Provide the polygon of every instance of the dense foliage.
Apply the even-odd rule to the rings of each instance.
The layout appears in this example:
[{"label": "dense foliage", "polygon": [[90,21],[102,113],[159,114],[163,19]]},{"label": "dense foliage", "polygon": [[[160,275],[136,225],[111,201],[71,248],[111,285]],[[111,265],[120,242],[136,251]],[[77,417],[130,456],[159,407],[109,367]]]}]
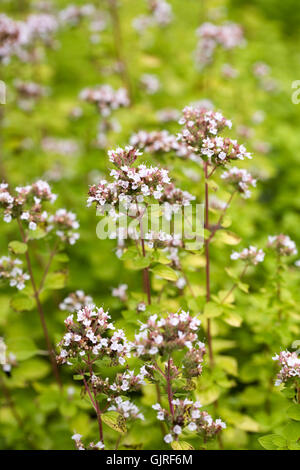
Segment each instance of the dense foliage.
[{"label": "dense foliage", "polygon": [[[300,262],[297,257],[300,200],[299,107],[292,102],[292,83],[300,77],[297,19],[300,11],[296,1],[197,0],[74,0],[2,0],[0,10],[0,79],[6,87],[6,103],[0,105],[0,214],[1,218],[0,269],[0,449],[264,449],[300,450],[300,315],[299,300]],[[159,215],[168,221],[176,216],[177,207],[196,210],[197,204],[204,204],[204,242],[191,243],[159,228],[145,233],[141,217],[155,205],[160,207]],[[134,232],[130,239],[100,239],[100,228],[109,202],[111,220],[119,219],[128,208]]]}]

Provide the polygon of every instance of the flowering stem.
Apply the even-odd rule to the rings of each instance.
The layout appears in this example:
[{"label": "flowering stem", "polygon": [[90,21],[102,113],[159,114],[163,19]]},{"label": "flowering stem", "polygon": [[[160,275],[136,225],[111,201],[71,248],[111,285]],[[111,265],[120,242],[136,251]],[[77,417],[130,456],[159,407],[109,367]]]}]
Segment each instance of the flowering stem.
[{"label": "flowering stem", "polygon": [[3,162],[3,153],[2,146],[3,141],[2,134],[3,124],[4,112],[3,105],[0,105],[0,168],[1,182],[4,181],[8,182],[7,178],[6,173]]},{"label": "flowering stem", "polygon": [[210,173],[209,173],[207,177],[208,179],[213,175],[216,170],[218,166],[216,166],[218,165],[214,166]]},{"label": "flowering stem", "polygon": [[83,382],[85,387],[86,392],[87,392],[94,409],[95,409],[96,412],[96,406],[92,395],[90,389],[84,376],[84,371],[80,371],[80,375],[81,374],[83,378]]},{"label": "flowering stem", "polygon": [[116,57],[118,61],[118,64],[120,68],[120,74],[122,78],[125,87],[126,87],[131,103],[132,103],[132,93],[128,68],[123,52],[121,47],[123,43],[122,38],[122,34],[119,15],[118,11],[117,0],[108,0],[108,4],[113,28],[113,34],[114,42]]},{"label": "flowering stem", "polygon": [[[157,401],[160,405],[162,407],[161,393],[160,388],[158,383],[155,384],[156,389]],[[167,378],[166,376],[156,362],[155,360],[153,363],[153,367],[160,373],[165,380],[167,380]],[[165,428],[165,424],[161,421],[160,422],[160,426],[163,438],[165,436],[166,432]]]},{"label": "flowering stem", "polygon": [[[222,298],[221,304],[223,304],[227,299],[230,295],[235,289],[237,287],[237,283],[235,283],[227,293],[223,299]],[[242,280],[249,266],[249,264],[247,263],[244,268],[241,274],[239,279]]]},{"label": "flowering stem", "polygon": [[210,243],[210,242],[219,228],[220,228],[227,210],[233,199],[233,198],[237,191],[235,190],[231,195],[229,198],[227,203],[226,204],[226,205],[222,211],[218,220],[211,234],[208,239],[208,243]]},{"label": "flowering stem", "polygon": [[[62,389],[62,384],[60,378],[56,361],[48,330],[42,305],[40,300],[39,293],[35,280],[28,248],[25,254],[26,261],[31,283],[33,290],[34,296],[42,327],[52,368],[53,374],[60,389]],[[17,219],[21,235],[22,241],[27,244],[27,239],[25,235],[21,221]]]},{"label": "flowering stem", "polygon": [[169,357],[168,361],[166,378],[167,384],[167,390],[169,406],[172,417],[174,417],[174,409],[172,401],[173,399],[173,395],[171,383],[170,364],[170,359]]},{"label": "flowering stem", "polygon": [[[205,189],[205,217],[204,228],[209,231],[209,200],[208,181],[207,183],[208,177],[208,163],[204,162]],[[209,239],[205,239],[205,250],[206,268],[205,272],[206,274],[206,301],[209,302],[210,300],[210,268]],[[213,366],[214,362],[212,344],[211,328],[210,319],[207,319],[207,336],[209,353],[210,365]]]},{"label": "flowering stem", "polygon": [[[144,268],[146,269],[143,269],[143,280],[144,290],[147,295],[148,306],[149,305],[151,305],[151,290],[149,272],[148,268]],[[146,255],[144,240],[144,234],[143,230],[142,219],[140,218],[139,220],[140,224],[141,244],[143,257],[147,256]]]},{"label": "flowering stem", "polygon": [[58,242],[56,242],[55,245],[50,254],[48,262],[45,268],[41,282],[38,289],[38,293],[40,294],[41,290],[42,290],[48,273],[51,266],[51,264],[55,255],[57,252],[57,248]]},{"label": "flowering stem", "polygon": [[[97,400],[96,392],[95,391],[92,387],[94,399],[94,405],[97,417],[99,432],[100,441],[103,443],[103,431],[101,414],[102,414],[99,404]],[[92,368],[92,363],[90,360],[89,355],[88,357],[88,365],[90,374],[90,378],[91,377],[93,373]]]},{"label": "flowering stem", "polygon": [[[277,261],[276,280],[277,278],[276,285],[277,285],[276,289],[277,289],[276,293],[278,301],[279,302],[281,302],[281,284],[280,279],[281,261],[281,257],[280,253],[278,253],[277,257]],[[280,321],[282,318],[282,312],[281,308],[279,308],[278,313],[278,320]]]}]

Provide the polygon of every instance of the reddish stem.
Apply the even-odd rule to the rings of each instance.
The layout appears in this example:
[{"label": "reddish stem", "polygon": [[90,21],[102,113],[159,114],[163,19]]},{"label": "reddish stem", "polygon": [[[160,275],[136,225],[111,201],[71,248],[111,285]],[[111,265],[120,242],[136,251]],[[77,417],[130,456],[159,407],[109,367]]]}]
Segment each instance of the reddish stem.
[{"label": "reddish stem", "polygon": [[[227,293],[223,299],[222,299],[221,303],[222,305],[225,301],[235,289],[237,286],[236,282]],[[246,264],[240,276],[240,279],[241,281],[244,276],[248,268],[249,264]]]},{"label": "reddish stem", "polygon": [[[149,269],[145,268],[144,270],[143,268],[143,282],[144,290],[147,296],[148,305],[151,305],[151,290],[149,273]],[[144,240],[144,235],[142,223],[142,218],[139,219],[140,226],[141,244],[143,257],[146,257],[145,245]]]},{"label": "reddish stem", "polygon": [[[205,239],[205,248],[206,270],[205,269],[206,276],[206,301],[209,302],[210,300],[210,262],[209,243],[209,239]],[[205,219],[204,228],[209,231],[209,195],[207,179],[208,179],[208,163],[204,162],[205,187]],[[207,319],[207,336],[209,353],[209,357],[211,366],[213,366],[214,362],[212,345],[211,326],[210,319]]]},{"label": "reddish stem", "polygon": [[[92,389],[94,397],[94,404],[97,416],[97,417],[99,432],[100,441],[103,443],[103,431],[101,414],[102,414],[97,398],[96,393],[93,387],[92,388]],[[92,366],[92,361],[91,363],[89,356],[88,358],[88,368],[89,366],[90,377],[91,377],[93,373]]]},{"label": "reddish stem", "polygon": [[130,80],[127,64],[123,54],[122,47],[123,42],[122,38],[122,34],[119,15],[118,8],[116,0],[108,0],[109,9],[111,17],[113,29],[113,34],[114,42],[116,57],[120,67],[120,74],[122,78],[124,84],[127,89],[131,104],[132,104],[133,99]]},{"label": "reddish stem", "polygon": [[172,401],[173,399],[173,395],[171,383],[170,364],[171,359],[169,357],[168,361],[166,378],[167,384],[167,390],[169,406],[172,417],[174,417],[174,409]]},{"label": "reddish stem", "polygon": [[[53,373],[57,383],[61,389],[62,385],[59,374],[56,360],[55,356],[51,342],[47,326],[45,316],[42,305],[40,300],[39,293],[35,280],[29,253],[29,248],[27,248],[25,255],[27,266],[33,290],[34,296],[38,311],[43,331],[51,364]],[[17,219],[23,243],[27,243],[27,241],[23,228],[21,221]]]},{"label": "reddish stem", "polygon": [[221,225],[226,212],[236,192],[235,190],[231,195],[225,207],[222,211],[214,229],[213,229],[211,234],[208,239],[208,243],[210,243],[216,232],[220,227]]}]

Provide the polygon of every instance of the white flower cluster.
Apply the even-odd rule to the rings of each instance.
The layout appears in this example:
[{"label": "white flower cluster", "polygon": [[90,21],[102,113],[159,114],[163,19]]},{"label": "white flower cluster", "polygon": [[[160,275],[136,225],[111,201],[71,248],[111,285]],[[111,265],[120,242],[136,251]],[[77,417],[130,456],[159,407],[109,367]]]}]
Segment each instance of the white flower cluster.
[{"label": "white flower cluster", "polygon": [[254,265],[256,265],[264,260],[265,254],[262,249],[259,249],[253,246],[248,247],[250,248],[246,248],[239,252],[235,251],[231,254],[230,258],[233,260],[237,260],[240,259]]},{"label": "white flower cluster", "polygon": [[[56,200],[56,195],[52,193],[51,189],[48,183],[41,180],[39,180],[31,185],[15,188],[16,193],[15,197],[11,194],[8,188],[8,184],[4,183],[0,184],[0,208],[4,209],[4,213],[3,220],[8,223],[12,221],[13,218],[20,216],[21,220],[24,220],[28,222],[29,229],[35,230],[38,222],[45,222],[48,215],[45,211],[42,211],[41,204],[42,201],[48,201],[52,203]],[[28,202],[31,206],[29,210],[25,207]]]},{"label": "white flower cluster", "polygon": [[118,90],[114,90],[110,85],[103,85],[101,86],[97,86],[93,88],[86,88],[81,91],[79,98],[84,101],[95,104],[100,114],[104,117],[106,117],[110,115],[112,111],[117,109],[121,107],[127,107],[130,103],[127,92],[126,88],[119,88]]},{"label": "white flower cluster", "polygon": [[179,120],[180,116],[180,112],[176,109],[169,108],[165,108],[160,110],[156,113],[157,118],[160,123],[166,123],[175,121],[176,122]]},{"label": "white flower cluster", "polygon": [[245,158],[252,159],[251,155],[246,149],[244,145],[240,145],[237,141],[229,138],[223,138],[219,136],[215,137],[208,137],[203,140],[201,150],[201,155],[207,157],[210,161],[214,160],[214,163],[221,164],[225,163],[229,160],[236,160],[234,159],[244,160]]},{"label": "white flower cluster", "polygon": [[[210,140],[217,136],[217,134],[227,128],[231,129],[233,123],[229,120],[225,119],[223,115],[219,112],[215,112],[206,108],[201,105],[197,105],[193,106],[186,106],[182,112],[182,116],[179,121],[183,128],[182,132],[178,134],[178,139],[184,142],[198,152],[200,152],[204,140],[208,139],[205,148],[209,148],[208,144]],[[213,154],[207,156],[213,157]],[[218,141],[221,145],[221,141]]]},{"label": "white flower cluster", "polygon": [[279,362],[281,369],[277,376],[277,379],[274,385],[278,386],[283,383],[296,379],[300,380],[300,359],[296,352],[291,352],[287,350],[286,351],[282,351],[278,354],[275,355],[272,359]]},{"label": "white flower cluster", "polygon": [[217,46],[221,46],[224,50],[230,50],[244,44],[244,37],[242,28],[238,24],[229,22],[219,26],[212,23],[206,22],[199,27],[196,32],[199,39],[196,51],[196,62],[199,68],[202,69],[212,62],[215,50]]},{"label": "white flower cluster", "polygon": [[0,60],[9,59],[11,55],[15,53],[20,43],[21,36],[21,32],[20,23],[16,22],[4,14],[0,14]]},{"label": "white flower cluster", "polygon": [[137,32],[142,33],[148,28],[156,25],[160,27],[164,27],[170,24],[173,18],[172,6],[165,0],[148,0],[148,4],[150,13],[149,15],[141,15],[133,19],[132,25]]},{"label": "white flower cluster", "polygon": [[108,408],[108,411],[115,411],[117,412],[126,419],[137,419],[144,420],[144,415],[142,414],[137,406],[128,400],[124,400],[120,397],[117,397],[114,401],[112,405]]},{"label": "white flower cluster", "polygon": [[[165,206],[165,212],[169,214],[178,205],[189,206],[194,197],[187,192],[177,188],[172,184],[167,170],[157,167],[148,167],[145,165],[140,165],[136,167],[131,167],[123,164],[120,168],[112,170],[110,174],[116,181],[109,183],[105,180],[100,181],[99,185],[94,185],[89,188],[89,196],[87,202],[88,207],[95,203],[100,210],[106,203],[115,207],[111,208],[111,216],[114,211],[116,216],[115,208],[121,204],[124,208],[137,210],[136,203],[142,203],[145,199],[151,197]],[[127,150],[118,149],[109,154],[115,165],[118,158],[125,160],[127,152],[129,162],[134,151],[137,156],[136,150],[128,146]]]},{"label": "white flower cluster", "polygon": [[4,212],[3,220],[8,223],[17,218],[26,223],[29,230],[35,231],[39,227],[43,228],[48,234],[55,230],[55,234],[64,242],[72,245],[79,239],[79,234],[73,230],[79,229],[79,224],[74,213],[69,212],[65,209],[59,209],[53,214],[49,214],[43,207],[43,202],[49,202],[53,203],[56,199],[56,195],[52,193],[51,189],[48,183],[41,179],[30,185],[15,188],[15,197],[10,192],[7,184],[0,184],[0,207]]},{"label": "white flower cluster", "polygon": [[295,242],[293,240],[292,241],[288,235],[280,234],[281,235],[269,236],[268,239],[268,247],[275,249],[278,253],[280,255],[288,256],[292,255],[296,255],[298,252]]},{"label": "white flower cluster", "polygon": [[91,296],[85,294],[84,291],[80,290],[76,290],[74,293],[70,293],[59,305],[60,310],[67,311],[71,313],[73,313],[93,303],[93,300]]},{"label": "white flower cluster", "polygon": [[141,357],[146,357],[150,358],[159,353],[161,355],[168,351],[178,350],[186,348],[190,350],[199,348],[203,348],[204,344],[198,341],[198,332],[201,321],[198,318],[189,316],[189,313],[182,310],[178,313],[171,313],[165,318],[160,318],[155,314],[150,316],[146,324],[141,324],[139,333],[135,334],[135,340],[133,344],[136,356]]},{"label": "white flower cluster", "polygon": [[[82,435],[78,433],[76,433],[70,438],[73,440],[74,440],[77,450],[87,450],[84,445],[82,441]],[[105,446],[104,445],[102,441],[100,441],[95,444],[92,441],[88,446],[90,450],[103,450]]]},{"label": "white flower cluster", "polygon": [[237,167],[233,167],[226,171],[220,176],[225,182],[233,185],[235,189],[241,193],[244,198],[249,198],[251,195],[250,187],[256,187],[256,181],[253,177],[247,170],[238,168]]},{"label": "white flower cluster", "polygon": [[273,92],[277,90],[278,89],[278,85],[277,81],[270,76],[271,69],[269,65],[263,62],[256,62],[253,66],[253,72],[254,76],[258,79],[259,83],[259,84],[265,91],[269,92]]},{"label": "white flower cluster", "polygon": [[94,4],[87,4],[80,6],[75,5],[71,4],[64,9],[59,12],[58,18],[61,24],[68,24],[72,26],[76,26],[82,19],[87,17],[91,17],[95,14],[96,10]]},{"label": "white flower cluster", "polygon": [[11,352],[7,354],[7,346],[3,338],[1,336],[0,338],[0,354],[1,364],[3,372],[7,374],[8,375],[10,375],[12,367],[17,365],[16,356],[12,353]]},{"label": "white flower cluster", "polygon": [[15,287],[19,290],[23,290],[25,287],[25,282],[30,279],[29,274],[23,272],[23,270],[18,266],[22,265],[22,261],[18,259],[13,259],[3,255],[0,259],[0,279],[8,280],[11,287]]},{"label": "white flower cluster", "polygon": [[45,152],[57,155],[68,156],[74,156],[78,155],[80,151],[80,147],[77,141],[73,139],[61,139],[53,137],[46,137],[42,139],[41,146],[44,152]]},{"label": "white flower cluster", "polygon": [[150,95],[152,95],[156,93],[160,90],[161,86],[160,82],[157,76],[153,74],[143,74],[140,78],[140,85],[145,92]]},{"label": "white flower cluster", "polygon": [[56,211],[55,214],[49,216],[48,221],[47,232],[54,230],[56,234],[62,241],[71,245],[74,245],[79,238],[80,237],[79,233],[75,232],[79,227],[79,223],[76,219],[76,214],[67,210],[62,208]]},{"label": "white flower cluster", "polygon": [[225,201],[221,200],[218,198],[213,194],[212,194],[209,199],[209,207],[214,210],[220,211],[224,211],[228,206],[228,205]]},{"label": "white flower cluster", "polygon": [[165,26],[167,25],[172,21],[173,17],[172,10],[172,6],[165,0],[148,0],[149,7],[152,13],[153,17],[153,18],[157,25],[161,26]]},{"label": "white flower cluster", "polygon": [[[165,255],[169,258],[174,268],[180,269],[179,249],[184,247],[184,245],[181,234],[169,234],[162,231],[149,231],[144,234],[144,237],[146,244],[150,249],[155,248],[160,248]],[[184,287],[185,283],[181,278],[178,282],[179,282],[178,287],[180,288]]]},{"label": "white flower cluster", "polygon": [[[110,321],[110,315],[101,308],[98,308],[93,305],[89,305],[78,311],[77,310],[76,321],[73,314],[67,317],[65,324],[68,330],[60,343],[60,353],[57,357],[58,363],[66,363],[73,366],[72,360],[78,360],[83,359],[89,355],[96,358],[109,357],[114,364],[119,364],[123,365],[130,356],[130,352],[131,348],[123,330],[116,330],[114,326]],[[111,330],[115,330],[111,336]]]},{"label": "white flower cluster", "polygon": [[123,302],[127,300],[127,293],[128,285],[126,284],[120,284],[117,288],[113,288],[112,291],[112,296],[115,297],[119,298]]},{"label": "white flower cluster", "polygon": [[173,399],[172,404],[174,408],[173,416],[166,410],[162,408],[160,404],[157,403],[151,407],[157,412],[157,419],[161,421],[166,421],[170,429],[170,433],[164,436],[165,443],[170,443],[180,435],[184,429],[203,435],[205,439],[214,436],[227,427],[226,424],[220,419],[213,420],[211,416],[205,411],[201,411],[202,406],[198,401],[194,402],[188,399],[181,400],[179,399]]},{"label": "white flower cluster", "polygon": [[179,157],[184,158],[188,158],[194,161],[198,161],[199,157],[183,142],[179,142],[176,136],[170,133],[166,130],[149,132],[141,130],[137,133],[132,135],[130,139],[130,144],[133,146],[150,153],[173,152]]},{"label": "white flower cluster", "polygon": [[17,79],[14,83],[15,87],[17,91],[21,97],[26,99],[26,98],[35,100],[47,94],[47,89],[39,84],[34,82],[30,82],[24,81]]},{"label": "white flower cluster", "polygon": [[32,57],[30,53],[35,46],[37,42],[42,42],[49,45],[52,39],[53,35],[58,29],[58,23],[56,19],[53,15],[44,13],[38,14],[31,14],[23,21],[16,21],[4,14],[0,14],[0,59],[6,63],[7,63],[12,56],[16,56],[25,61],[29,61]]},{"label": "white flower cluster", "polygon": [[[117,394],[121,394],[125,392],[129,392],[136,391],[140,389],[142,385],[145,385],[145,377],[148,373],[145,367],[146,366],[142,366],[138,374],[136,376],[134,371],[128,370],[121,374],[117,374],[112,383],[110,383],[110,380],[107,376],[104,380],[103,378],[94,374],[91,377],[91,383],[94,389],[96,389],[97,393],[104,393],[107,395],[111,395],[111,397],[115,398]],[[110,401],[112,398],[107,399]]]}]

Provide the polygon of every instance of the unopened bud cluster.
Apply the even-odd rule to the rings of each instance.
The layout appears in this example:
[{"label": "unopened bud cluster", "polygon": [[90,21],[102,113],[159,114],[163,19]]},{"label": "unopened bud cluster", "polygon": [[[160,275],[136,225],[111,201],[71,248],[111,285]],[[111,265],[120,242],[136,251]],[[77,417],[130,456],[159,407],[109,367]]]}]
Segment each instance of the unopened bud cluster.
[{"label": "unopened bud cluster", "polygon": [[281,368],[277,375],[277,379],[274,385],[278,386],[283,383],[292,382],[296,380],[300,381],[300,359],[296,352],[291,352],[287,350],[286,351],[282,351],[278,354],[275,355],[272,359],[278,362]]}]

